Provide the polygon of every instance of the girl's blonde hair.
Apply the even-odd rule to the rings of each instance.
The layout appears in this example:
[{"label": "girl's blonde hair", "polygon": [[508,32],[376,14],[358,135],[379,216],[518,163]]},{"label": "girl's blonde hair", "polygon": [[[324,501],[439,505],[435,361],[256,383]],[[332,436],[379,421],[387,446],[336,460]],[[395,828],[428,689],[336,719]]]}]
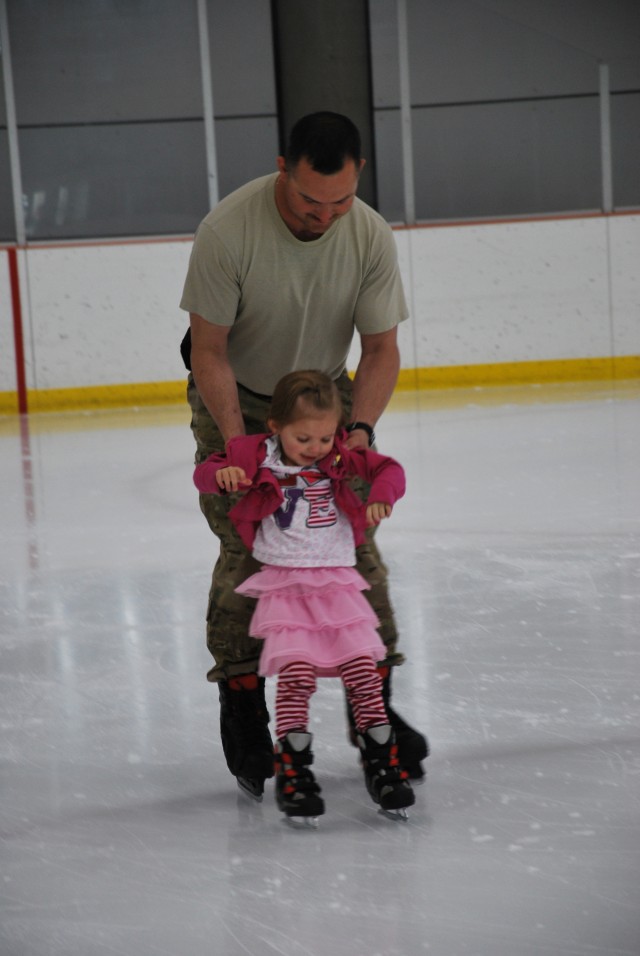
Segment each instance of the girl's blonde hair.
[{"label": "girl's blonde hair", "polygon": [[334,382],[324,373],[314,370],[305,370],[288,373],[277,383],[272,398],[268,419],[281,428],[307,416],[312,417],[317,413],[335,412],[338,426],[345,425],[345,415],[339,391]]}]

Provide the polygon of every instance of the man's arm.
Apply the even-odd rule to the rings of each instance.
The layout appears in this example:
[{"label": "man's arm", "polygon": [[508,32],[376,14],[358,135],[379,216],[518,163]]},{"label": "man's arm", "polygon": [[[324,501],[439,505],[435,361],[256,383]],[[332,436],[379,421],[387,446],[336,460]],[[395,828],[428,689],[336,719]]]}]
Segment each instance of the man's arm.
[{"label": "man's arm", "polygon": [[191,363],[193,375],[198,391],[208,410],[223,435],[225,443],[232,437],[245,434],[245,428],[238,395],[236,380],[228,360],[227,343],[230,327],[214,325],[195,313],[190,313],[191,335]]},{"label": "man's arm", "polygon": [[[397,328],[385,332],[361,336],[361,355],[354,378],[353,399],[351,422],[361,421],[373,427],[381,416],[390,399],[397,380],[400,366],[400,358],[397,342]],[[368,434],[363,430],[353,430],[347,442],[347,447],[368,447]]]}]

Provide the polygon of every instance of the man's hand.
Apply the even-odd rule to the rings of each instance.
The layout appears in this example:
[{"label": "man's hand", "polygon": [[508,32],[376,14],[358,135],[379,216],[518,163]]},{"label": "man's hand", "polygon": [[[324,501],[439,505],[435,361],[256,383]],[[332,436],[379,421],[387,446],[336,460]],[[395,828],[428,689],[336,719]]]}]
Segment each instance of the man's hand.
[{"label": "man's hand", "polygon": [[344,443],[345,447],[350,450],[357,448],[369,448],[369,434],[363,429],[355,429],[349,433]]}]

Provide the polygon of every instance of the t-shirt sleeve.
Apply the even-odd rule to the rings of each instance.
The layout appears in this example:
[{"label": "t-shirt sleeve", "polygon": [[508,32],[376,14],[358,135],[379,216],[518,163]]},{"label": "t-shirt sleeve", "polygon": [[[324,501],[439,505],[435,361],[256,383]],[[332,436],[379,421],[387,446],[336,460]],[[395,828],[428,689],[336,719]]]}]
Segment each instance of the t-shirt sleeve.
[{"label": "t-shirt sleeve", "polygon": [[356,304],[354,319],[357,331],[361,334],[373,334],[389,330],[408,318],[409,314],[399,268],[395,240],[391,229],[386,227],[378,231],[372,245],[371,254],[362,282]]},{"label": "t-shirt sleeve", "polygon": [[211,323],[223,326],[232,326],[237,313],[241,292],[238,271],[228,250],[213,230],[204,221],[196,233],[180,305],[180,309],[198,314]]}]

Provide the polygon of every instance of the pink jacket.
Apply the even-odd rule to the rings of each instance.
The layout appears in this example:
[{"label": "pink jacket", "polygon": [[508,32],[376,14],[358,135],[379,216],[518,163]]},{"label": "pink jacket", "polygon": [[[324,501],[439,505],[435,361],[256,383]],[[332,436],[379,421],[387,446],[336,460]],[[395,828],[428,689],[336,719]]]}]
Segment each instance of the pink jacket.
[{"label": "pink jacket", "polygon": [[[285,500],[277,480],[270,470],[261,466],[266,454],[265,442],[269,434],[233,437],[227,444],[227,454],[213,454],[195,468],[194,483],[200,492],[208,494],[222,494],[214,476],[219,469],[229,466],[241,467],[253,483],[228,513],[247,548],[251,550],[258,526],[263,518],[275,512]],[[348,516],[353,529],[356,546],[363,543],[366,529],[365,505],[349,486],[349,478],[357,476],[370,483],[369,501],[393,505],[405,492],[405,477],[403,468],[393,459],[368,449],[346,449],[343,443],[346,437],[344,432],[336,438],[332,452],[317,463],[320,470],[330,478],[336,504]]]}]

